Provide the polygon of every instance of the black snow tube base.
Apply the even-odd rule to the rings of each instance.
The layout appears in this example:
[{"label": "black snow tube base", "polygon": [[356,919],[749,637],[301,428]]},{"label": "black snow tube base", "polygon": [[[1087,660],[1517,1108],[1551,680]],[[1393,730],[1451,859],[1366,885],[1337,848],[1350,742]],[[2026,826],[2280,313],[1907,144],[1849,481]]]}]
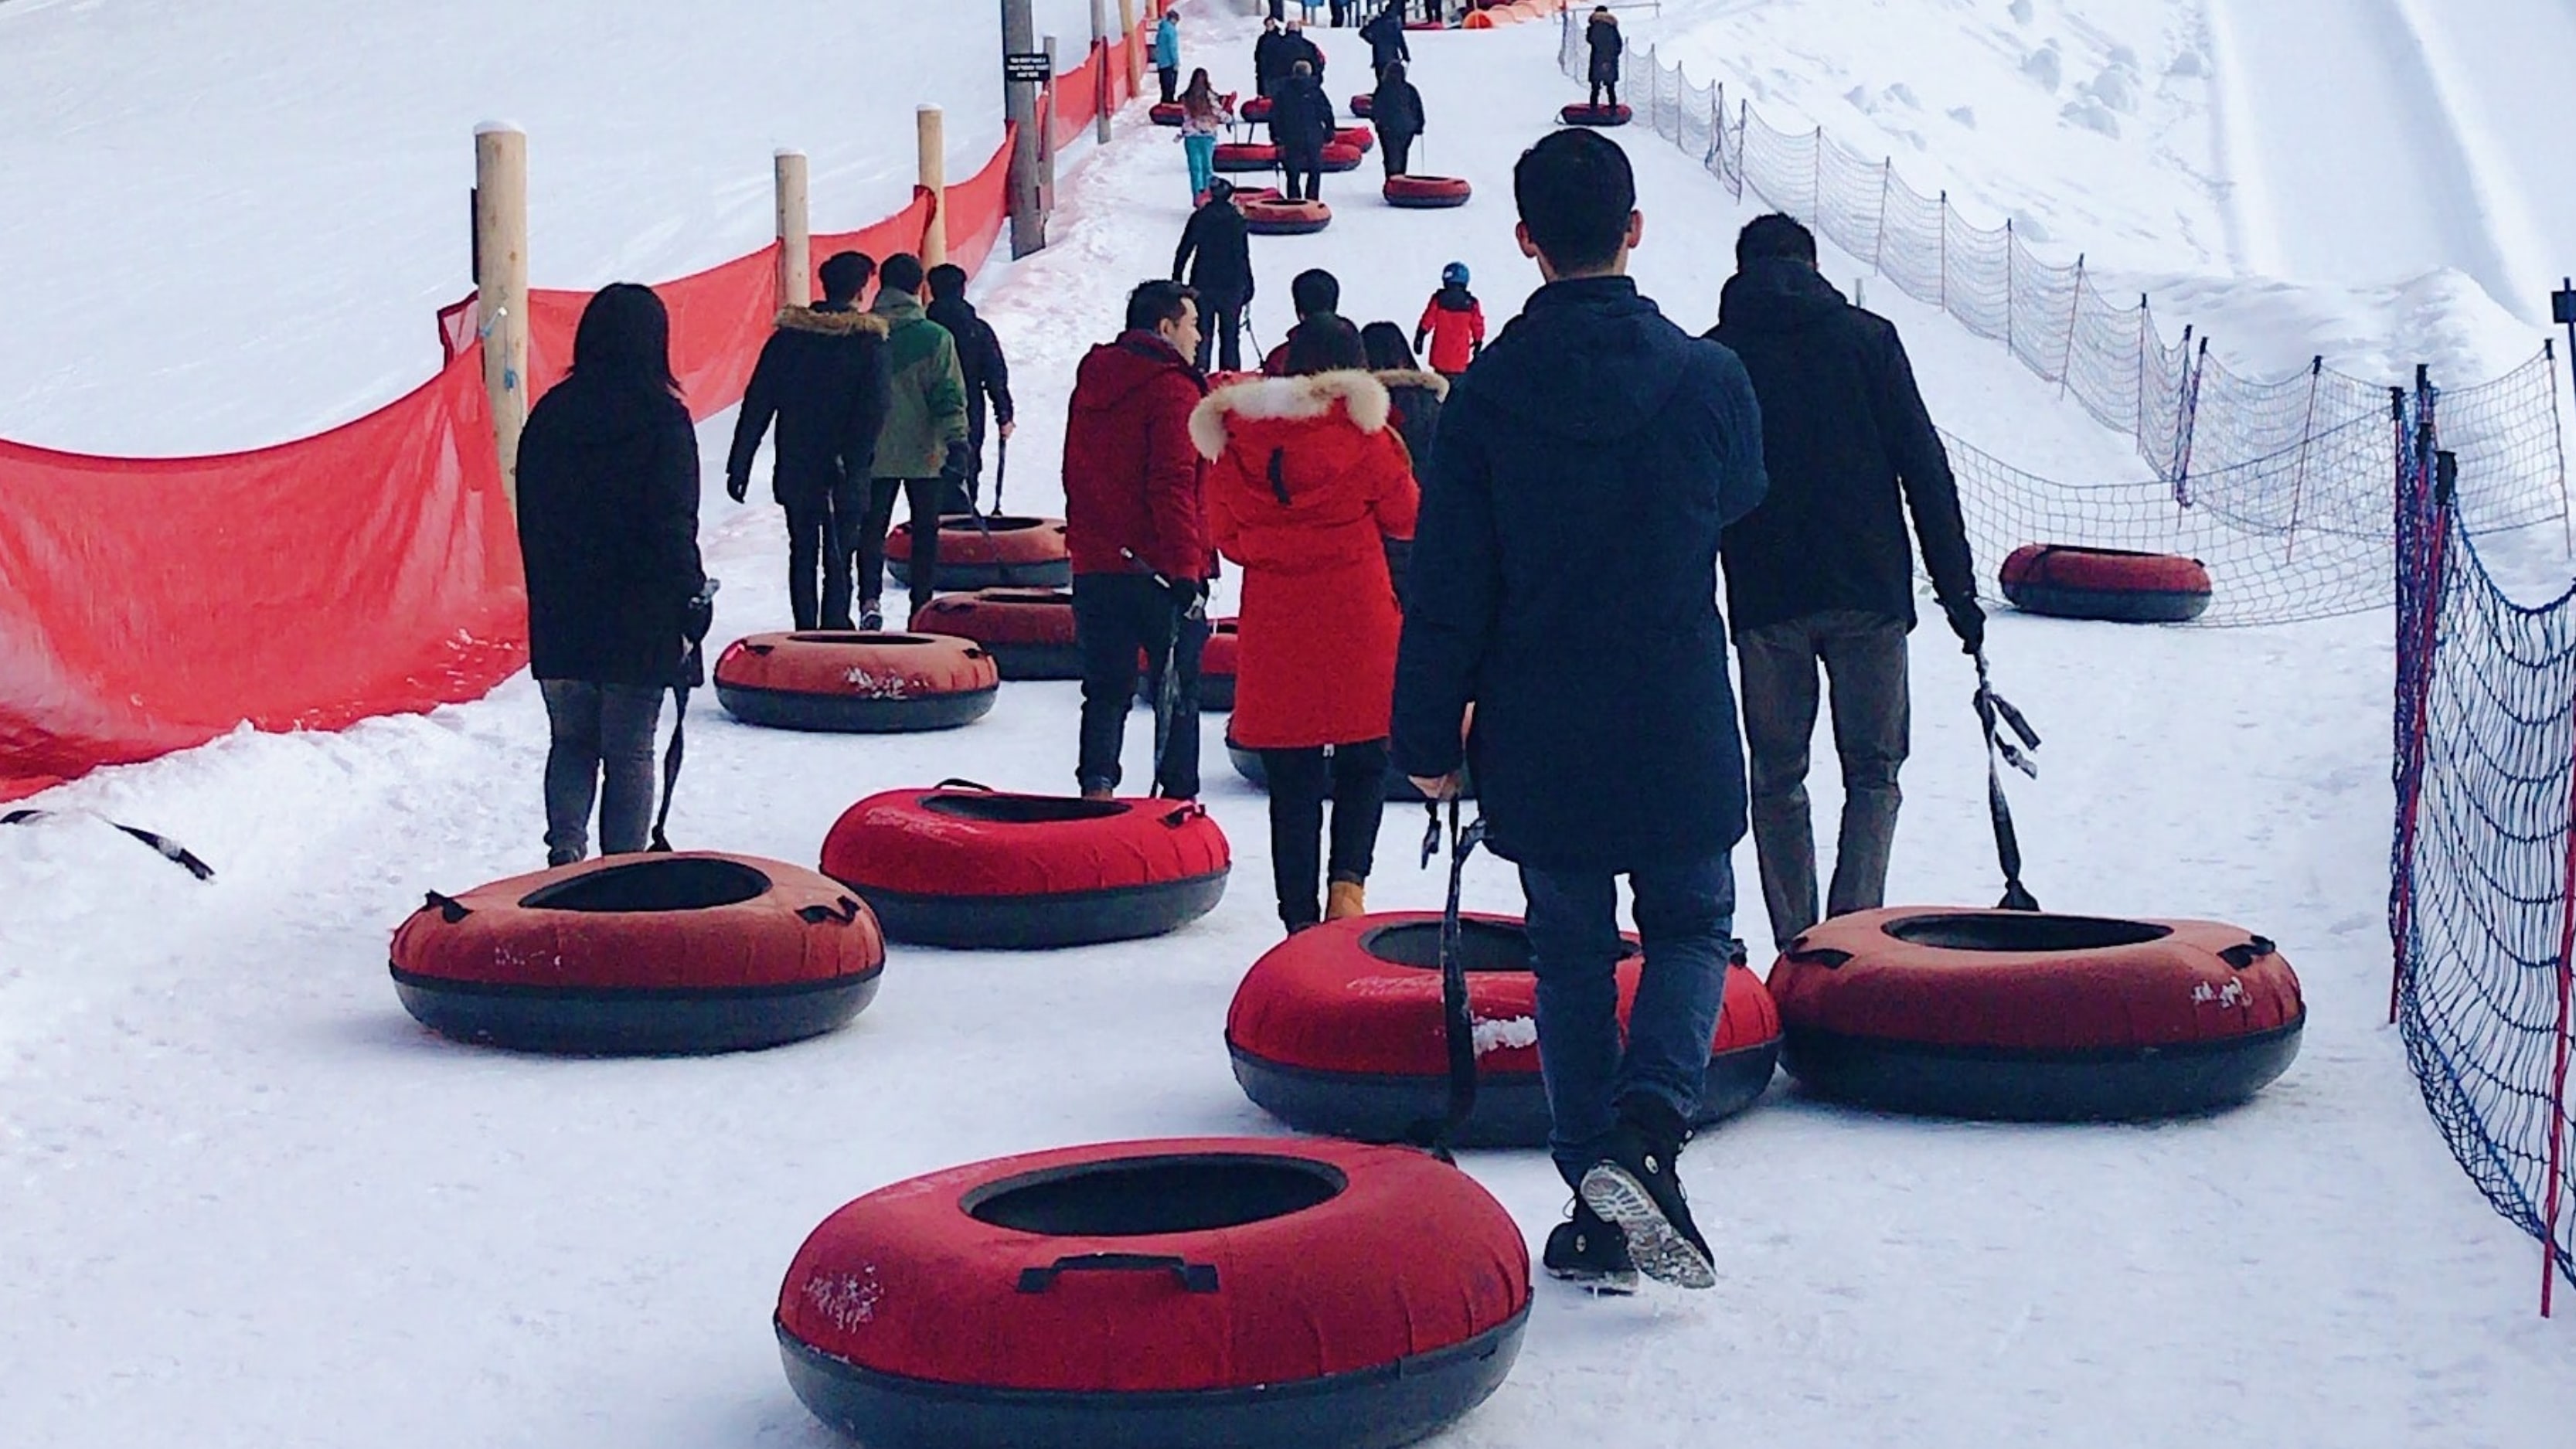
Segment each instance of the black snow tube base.
[{"label": "black snow tube base", "polygon": [[[1371,1143],[1406,1142],[1423,1124],[1444,1119],[1451,1089],[1446,1074],[1397,1077],[1375,1074],[1321,1071],[1271,1061],[1228,1044],[1236,1081],[1253,1103],[1298,1131]],[[1526,1148],[1547,1142],[1554,1121],[1541,1077],[1513,1078],[1482,1076],[1472,1113],[1451,1139],[1456,1146],[1476,1148]],[[1776,1039],[1711,1057],[1693,1124],[1705,1126],[1744,1111],[1766,1092],[1777,1070],[1781,1046]]]},{"label": "black snow tube base", "polygon": [[958,949],[1027,950],[1061,948],[1165,935],[1209,913],[1223,897],[1229,872],[1221,870],[1213,874],[1131,887],[1043,895],[972,897],[929,897],[854,886],[873,911],[887,940]]},{"label": "black snow tube base", "polygon": [[2305,1013],[2298,1020],[2274,1031],[2218,1041],[2200,1041],[2153,1049],[2073,1053],[2043,1053],[1935,1046],[1795,1028],[1787,1033],[1783,1058],[1792,1075],[1819,1095],[1863,1106],[1909,1114],[2010,1121],[2143,1120],[2212,1112],[2247,1101],[2286,1071],[2299,1054]]},{"label": "black snow tube base", "polygon": [[411,1015],[443,1038],[515,1050],[566,1055],[702,1055],[761,1049],[828,1033],[848,1023],[871,1002],[878,989],[883,968],[859,977],[778,986],[719,989],[580,991],[466,982],[415,975],[396,968],[392,971],[398,996]]},{"label": "black snow tube base", "polygon": [[[954,563],[944,559],[938,564],[937,585],[941,592],[969,592],[998,588],[1050,589],[1071,587],[1073,574],[1070,559],[1057,559],[1008,564],[981,562]],[[909,559],[887,559],[884,570],[891,581],[899,587],[908,587],[912,581]]]},{"label": "black snow tube base", "polygon": [[995,706],[998,688],[905,698],[829,696],[717,683],[718,700],[727,713],[750,725],[810,732],[867,733],[909,733],[958,728],[984,718]]}]

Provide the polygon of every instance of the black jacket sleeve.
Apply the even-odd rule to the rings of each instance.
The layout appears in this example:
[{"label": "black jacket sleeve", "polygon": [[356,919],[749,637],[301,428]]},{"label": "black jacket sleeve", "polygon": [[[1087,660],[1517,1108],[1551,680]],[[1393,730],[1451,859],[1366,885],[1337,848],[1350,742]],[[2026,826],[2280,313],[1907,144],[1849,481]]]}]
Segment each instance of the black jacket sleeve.
[{"label": "black jacket sleeve", "polygon": [[701,591],[705,580],[697,541],[699,516],[699,457],[695,431],[686,412],[675,400],[668,410],[649,488],[647,546],[657,590],[674,609]]},{"label": "black jacket sleeve", "polygon": [[868,358],[858,377],[840,435],[837,450],[844,480],[867,480],[872,479],[877,442],[890,406],[892,386],[887,344],[878,340],[867,347]]},{"label": "black jacket sleeve", "polygon": [[1173,281],[1179,282],[1186,281],[1186,269],[1192,257],[1201,246],[1204,227],[1205,210],[1193,211],[1186,225],[1175,254],[1171,275]]},{"label": "black jacket sleeve", "polygon": [[776,414],[780,344],[775,333],[761,352],[741,405],[727,463],[727,480],[748,479],[760,444]]},{"label": "black jacket sleeve", "polygon": [[1432,778],[1457,770],[1466,758],[1460,732],[1489,648],[1502,589],[1501,561],[1492,501],[1492,474],[1483,439],[1474,423],[1475,402],[1462,388],[1443,410],[1439,434],[1422,479],[1422,500],[1415,541],[1405,568],[1406,597],[1393,710],[1393,749],[1396,766],[1409,775]]},{"label": "black jacket sleeve", "polygon": [[983,354],[981,374],[982,385],[990,400],[994,419],[999,424],[1013,423],[1016,408],[1010,392],[1008,365],[997,335],[991,325],[979,319],[976,325],[979,345]]},{"label": "black jacket sleeve", "polygon": [[1877,410],[1889,461],[1899,477],[1936,596],[1947,604],[1976,597],[1975,572],[1956,486],[1943,443],[1928,414],[1900,337],[1892,326],[1879,320],[1881,346],[1877,366]]}]

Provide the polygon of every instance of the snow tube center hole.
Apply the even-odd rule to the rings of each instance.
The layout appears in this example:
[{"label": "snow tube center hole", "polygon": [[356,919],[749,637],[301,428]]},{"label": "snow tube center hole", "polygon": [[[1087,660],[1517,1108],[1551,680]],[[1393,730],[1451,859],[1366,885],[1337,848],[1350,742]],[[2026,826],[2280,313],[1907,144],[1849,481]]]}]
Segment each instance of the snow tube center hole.
[{"label": "snow tube center hole", "polygon": [[2170,936],[2170,927],[2138,921],[2029,913],[1930,915],[1901,919],[1886,926],[1887,933],[1898,940],[1935,949],[1995,953],[2045,953],[2093,950],[2144,944]]},{"label": "snow tube center hole", "polygon": [[[1532,954],[1525,929],[1518,925],[1470,919],[1461,922],[1460,957],[1466,972],[1531,972]],[[1438,970],[1441,927],[1437,920],[1384,926],[1369,931],[1361,938],[1361,948],[1374,958],[1392,964],[1427,970]],[[1622,941],[1622,958],[1636,953],[1635,944]]]},{"label": "snow tube center hole", "polygon": [[1001,533],[1034,530],[1044,525],[1047,520],[1031,517],[1005,516],[980,518],[973,514],[943,516],[940,525],[942,532]]},{"label": "snow tube center hole", "polygon": [[1331,1165],[1287,1156],[1207,1154],[1119,1159],[1038,1172],[994,1183],[969,1195],[960,1205],[969,1216],[989,1225],[1048,1236],[1129,1237],[1222,1230],[1287,1216],[1329,1202],[1347,1187],[1347,1178]]},{"label": "snow tube center hole", "polygon": [[923,808],[944,815],[986,823],[1003,824],[1052,824],[1107,819],[1127,813],[1129,805],[1113,801],[1092,801],[1064,797],[963,793],[933,795],[923,800]]},{"label": "snow tube center hole", "polygon": [[1070,607],[1070,596],[1062,593],[1041,591],[1007,591],[995,590],[976,595],[976,603],[1017,606]]},{"label": "snow tube center hole", "polygon": [[841,645],[867,645],[875,647],[905,647],[929,645],[933,642],[929,637],[919,635],[872,633],[852,631],[809,631],[793,633],[789,637],[793,642]]},{"label": "snow tube center hole", "polygon": [[677,912],[712,909],[751,901],[770,891],[772,882],[765,873],[737,861],[707,858],[653,858],[607,867],[537,889],[519,901],[522,908],[590,912]]}]

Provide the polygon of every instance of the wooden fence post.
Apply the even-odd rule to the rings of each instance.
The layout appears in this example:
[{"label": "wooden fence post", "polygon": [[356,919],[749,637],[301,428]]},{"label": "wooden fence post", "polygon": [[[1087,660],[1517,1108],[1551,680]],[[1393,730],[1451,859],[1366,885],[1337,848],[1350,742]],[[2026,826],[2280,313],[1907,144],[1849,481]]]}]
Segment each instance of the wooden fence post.
[{"label": "wooden fence post", "polygon": [[1119,0],[1121,48],[1124,55],[1125,72],[1130,95],[1143,95],[1141,49],[1135,0]]},{"label": "wooden fence post", "polygon": [[920,257],[926,267],[941,265],[948,260],[949,242],[945,164],[944,115],[939,106],[923,105],[916,108],[918,185],[929,194],[931,210],[922,235]]},{"label": "wooden fence post", "polygon": [[497,455],[506,493],[515,506],[518,443],[528,413],[528,350],[527,155],[525,134],[515,126],[494,122],[476,128],[476,239],[478,322],[484,341],[484,374],[493,417]]},{"label": "wooden fence post", "polygon": [[809,169],[807,156],[798,151],[781,149],[774,155],[774,179],[776,226],[779,254],[776,281],[776,304],[779,309],[809,305],[813,301],[809,211]]}]

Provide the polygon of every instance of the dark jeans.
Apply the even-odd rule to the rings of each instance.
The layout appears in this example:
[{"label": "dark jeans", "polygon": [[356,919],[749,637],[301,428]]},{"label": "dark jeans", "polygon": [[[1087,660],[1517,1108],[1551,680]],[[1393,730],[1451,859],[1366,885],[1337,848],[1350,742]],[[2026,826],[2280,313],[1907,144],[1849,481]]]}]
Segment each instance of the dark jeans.
[{"label": "dark jeans", "polygon": [[1320,156],[1315,152],[1282,150],[1282,165],[1284,173],[1283,193],[1286,200],[1320,200]]},{"label": "dark jeans", "polygon": [[791,609],[797,630],[850,629],[853,587],[851,553],[868,506],[868,490],[864,482],[837,483],[811,508],[789,507],[786,514],[789,537]]},{"label": "dark jeans", "polygon": [[1169,105],[1177,100],[1178,70],[1172,67],[1158,67],[1157,72],[1161,103]]},{"label": "dark jeans", "polygon": [[1241,367],[1240,332],[1244,308],[1240,305],[1218,306],[1210,303],[1203,314],[1200,339],[1194,361],[1200,372],[1208,371],[1213,357],[1221,371],[1238,371]]},{"label": "dark jeans", "polygon": [[1909,752],[1910,728],[1907,627],[1897,618],[1858,611],[1829,611],[1742,633],[1737,638],[1750,766],[1751,818],[1765,900],[1776,942],[1784,946],[1819,921],[1815,849],[1806,780],[1819,702],[1818,665],[1829,679],[1833,731],[1845,796],[1837,845],[1837,864],[1824,907],[1829,917],[1882,906],[1901,797],[1897,776]]},{"label": "dark jeans", "polygon": [[1184,620],[1170,592],[1145,574],[1080,574],[1073,581],[1073,607],[1084,670],[1077,783],[1082,790],[1115,789],[1122,779],[1121,757],[1127,713],[1137,692],[1140,654],[1150,667],[1145,671],[1149,695],[1159,697],[1162,661],[1170,651],[1178,693],[1169,722],[1169,738],[1155,771],[1155,793],[1169,798],[1196,799],[1200,788],[1199,667],[1208,630],[1205,619]]},{"label": "dark jeans", "polygon": [[915,611],[930,601],[935,589],[938,559],[938,527],[946,480],[933,477],[905,479],[879,478],[872,480],[870,505],[859,536],[857,589],[863,603],[874,603],[881,595],[886,541],[898,492],[908,500],[912,550],[909,566],[909,594]]},{"label": "dark jeans", "polygon": [[1698,1106],[1733,949],[1734,884],[1729,853],[1630,874],[1635,917],[1644,948],[1643,972],[1622,1045],[1615,967],[1621,948],[1616,916],[1616,877],[1608,872],[1521,870],[1536,985],[1536,1016],[1543,1077],[1553,1115],[1550,1154],[1569,1187],[1603,1157],[1623,1099],[1639,1094],[1660,1099],[1688,1121]]},{"label": "dark jeans", "polygon": [[[1291,932],[1320,921],[1319,878],[1328,868],[1330,881],[1364,883],[1370,875],[1383,811],[1389,745],[1384,739],[1303,749],[1260,750],[1268,782],[1268,806],[1275,885],[1280,917]],[[1324,807],[1328,797],[1332,805],[1329,860],[1319,859],[1325,830]]]},{"label": "dark jeans", "polygon": [[1605,77],[1596,73],[1590,82],[1591,90],[1590,105],[1595,108],[1603,107],[1605,91],[1608,105],[1614,107],[1619,105],[1617,91],[1618,82],[1615,73]]},{"label": "dark jeans", "polygon": [[1381,140],[1386,177],[1391,178],[1408,173],[1410,151],[1416,138],[1412,136],[1390,136],[1381,134]]},{"label": "dark jeans", "polygon": [[575,863],[587,855],[587,832],[595,799],[599,805],[599,835],[602,854],[638,853],[646,847],[656,796],[654,748],[663,689],[549,679],[539,683],[550,725],[550,746],[543,776],[549,866]]}]

